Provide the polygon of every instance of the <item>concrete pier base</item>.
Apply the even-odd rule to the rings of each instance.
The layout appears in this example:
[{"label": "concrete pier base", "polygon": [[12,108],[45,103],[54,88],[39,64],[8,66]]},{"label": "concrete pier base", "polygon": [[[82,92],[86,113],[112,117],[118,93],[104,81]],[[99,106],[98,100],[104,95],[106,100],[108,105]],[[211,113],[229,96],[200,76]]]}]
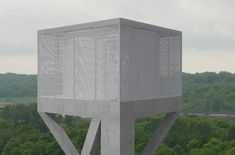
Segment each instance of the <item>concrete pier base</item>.
[{"label": "concrete pier base", "polygon": [[[167,134],[169,130],[173,124],[181,108],[180,105],[181,99],[179,96],[174,98],[164,98],[158,99],[146,100],[135,102],[136,101],[116,103],[110,104],[105,102],[101,103],[94,110],[94,105],[98,105],[88,102],[84,103],[77,100],[65,100],[59,99],[59,100],[50,98],[46,99],[47,98],[42,99],[47,107],[37,107],[43,111],[49,110],[53,112],[53,109],[55,110],[55,113],[67,114],[67,109],[69,114],[73,113],[75,117],[76,116],[91,118],[91,122],[89,128],[81,154],[82,155],[96,155],[100,145],[101,151],[101,155],[135,155],[135,151],[134,124],[137,118],[155,115],[161,113],[166,113],[165,117],[162,121],[150,140],[144,149],[141,155],[153,155]],[[40,115],[65,153],[67,155],[80,155],[76,149],[62,128],[54,121],[51,113],[40,112]],[[56,103],[57,108],[50,109]],[[76,113],[80,111],[80,115]],[[68,106],[67,108],[63,108],[66,106]],[[70,106],[75,108],[69,108]]]}]

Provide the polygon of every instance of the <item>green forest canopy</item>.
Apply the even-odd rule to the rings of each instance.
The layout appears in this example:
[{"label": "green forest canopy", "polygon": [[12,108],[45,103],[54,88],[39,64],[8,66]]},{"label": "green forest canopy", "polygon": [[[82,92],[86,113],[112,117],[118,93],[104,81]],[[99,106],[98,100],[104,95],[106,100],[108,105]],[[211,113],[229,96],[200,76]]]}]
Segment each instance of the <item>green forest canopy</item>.
[{"label": "green forest canopy", "polygon": [[[235,120],[210,118],[191,116],[179,116],[172,128],[156,153],[156,155],[235,155]],[[17,104],[6,107],[7,108],[0,112],[0,154],[5,155],[65,155],[40,118],[36,110],[36,104]],[[67,116],[63,117],[58,115],[55,118],[58,123],[62,126],[78,150],[81,151],[85,138],[89,124],[89,120],[83,120],[78,117]],[[136,155],[140,155],[141,152],[161,120],[163,116],[157,116],[153,117],[143,118],[137,120],[135,126],[135,149]]]},{"label": "green forest canopy", "polygon": [[[177,120],[164,141],[156,153],[156,155],[235,155],[235,120],[221,119],[201,117],[191,116],[180,116]],[[28,104],[23,100],[20,101],[25,104],[9,105],[0,112],[0,154],[5,155],[65,155],[40,118],[36,110],[36,104]],[[235,75],[227,72],[214,73],[210,72],[191,74],[183,73],[183,105],[185,111],[224,111],[229,112],[235,111]],[[0,102],[6,100],[10,102],[21,99],[30,98],[36,98],[36,75],[22,75],[11,73],[6,74],[0,74]],[[72,140],[78,150],[81,150],[86,134],[89,125],[89,121],[80,119],[79,117],[72,117],[70,116],[62,117],[58,115],[56,119],[60,125],[64,128],[68,135]],[[156,116],[149,118],[142,118],[136,121],[135,128],[135,149],[136,155],[139,155],[142,150],[155,129],[161,120],[163,116]]]}]

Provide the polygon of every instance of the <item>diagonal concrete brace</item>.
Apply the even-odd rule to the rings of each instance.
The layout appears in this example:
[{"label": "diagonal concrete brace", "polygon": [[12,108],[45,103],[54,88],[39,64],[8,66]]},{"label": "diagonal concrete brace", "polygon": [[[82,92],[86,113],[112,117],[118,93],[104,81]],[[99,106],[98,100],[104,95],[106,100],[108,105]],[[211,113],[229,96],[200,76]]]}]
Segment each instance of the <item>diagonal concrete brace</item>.
[{"label": "diagonal concrete brace", "polygon": [[85,141],[85,143],[84,143],[81,155],[96,155],[101,142],[101,120],[96,118],[92,118],[87,135]]},{"label": "diagonal concrete brace", "polygon": [[64,151],[66,155],[79,155],[78,151],[76,149],[67,135],[64,131],[50,115],[51,114],[41,112],[39,113],[41,117],[53,135],[61,147],[63,151]]},{"label": "diagonal concrete brace", "polygon": [[175,121],[177,117],[178,113],[179,112],[170,112],[172,113],[167,113],[165,117],[160,124],[158,128],[155,132],[150,140],[142,152],[141,155],[154,155],[155,152],[160,145],[161,143],[164,139],[171,127]]}]

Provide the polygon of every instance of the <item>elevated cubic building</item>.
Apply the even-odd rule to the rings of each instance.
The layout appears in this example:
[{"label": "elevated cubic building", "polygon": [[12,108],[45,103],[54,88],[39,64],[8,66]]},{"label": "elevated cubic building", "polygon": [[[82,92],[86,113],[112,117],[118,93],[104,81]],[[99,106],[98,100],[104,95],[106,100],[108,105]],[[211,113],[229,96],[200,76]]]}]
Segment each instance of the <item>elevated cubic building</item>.
[{"label": "elevated cubic building", "polygon": [[160,113],[166,113],[166,116],[143,151],[142,155],[149,155],[153,154],[169,130],[181,108],[182,84],[181,80],[182,52],[182,32],[120,18],[49,29],[38,31],[38,111],[56,139],[66,154],[71,155],[79,154],[63,130],[53,119],[50,115],[57,114],[79,116],[92,119],[89,129],[81,154],[84,155],[96,154],[97,148],[101,145],[101,155],[134,155],[134,121],[136,118],[154,115]]}]

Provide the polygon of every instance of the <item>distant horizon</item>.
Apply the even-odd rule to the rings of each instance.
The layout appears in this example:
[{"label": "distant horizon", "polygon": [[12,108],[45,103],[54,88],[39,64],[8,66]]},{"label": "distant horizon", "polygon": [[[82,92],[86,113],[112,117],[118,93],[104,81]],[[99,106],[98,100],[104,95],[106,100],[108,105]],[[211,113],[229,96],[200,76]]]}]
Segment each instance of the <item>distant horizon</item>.
[{"label": "distant horizon", "polygon": [[[198,74],[205,73],[214,73],[218,74],[222,72],[227,72],[228,73],[235,74],[235,72],[225,71],[222,70],[217,72],[213,71],[209,71],[195,72],[186,72],[182,71],[182,73],[193,74],[195,74],[200,73]],[[37,75],[37,73],[24,73],[10,72],[0,72],[0,74],[13,74],[28,75]]]}]

